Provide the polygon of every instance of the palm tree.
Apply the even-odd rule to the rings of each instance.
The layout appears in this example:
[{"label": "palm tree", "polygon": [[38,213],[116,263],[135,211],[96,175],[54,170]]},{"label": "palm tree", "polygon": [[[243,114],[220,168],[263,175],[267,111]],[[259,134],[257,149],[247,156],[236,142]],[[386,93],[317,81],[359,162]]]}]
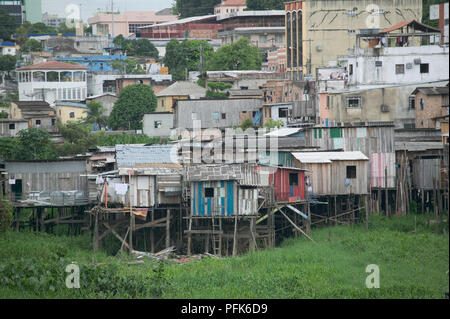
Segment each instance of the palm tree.
[{"label": "palm tree", "polygon": [[92,124],[97,124],[101,130],[103,125],[103,127],[105,127],[107,122],[107,117],[108,116],[104,115],[105,110],[102,105],[101,103],[94,101],[91,102],[87,103],[87,113],[86,122]]}]

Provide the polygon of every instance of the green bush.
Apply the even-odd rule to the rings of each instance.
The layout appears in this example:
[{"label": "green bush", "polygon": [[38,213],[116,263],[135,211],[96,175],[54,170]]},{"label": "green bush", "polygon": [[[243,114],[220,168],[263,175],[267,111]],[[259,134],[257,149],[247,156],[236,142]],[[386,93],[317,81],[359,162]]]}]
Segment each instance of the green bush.
[{"label": "green bush", "polygon": [[13,208],[9,201],[6,197],[2,196],[0,196],[0,232],[4,232],[9,229],[11,224],[13,220]]}]

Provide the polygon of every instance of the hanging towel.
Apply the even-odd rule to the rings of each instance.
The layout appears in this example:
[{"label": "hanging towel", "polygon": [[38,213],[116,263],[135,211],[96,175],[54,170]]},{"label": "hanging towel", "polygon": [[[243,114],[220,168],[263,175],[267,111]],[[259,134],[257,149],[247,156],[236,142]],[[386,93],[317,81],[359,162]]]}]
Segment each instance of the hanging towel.
[{"label": "hanging towel", "polygon": [[115,186],[115,190],[118,195],[125,195],[127,193],[129,185],[124,183],[116,183]]},{"label": "hanging towel", "polygon": [[102,177],[98,175],[96,179],[96,184],[103,184],[104,180],[103,177]]}]

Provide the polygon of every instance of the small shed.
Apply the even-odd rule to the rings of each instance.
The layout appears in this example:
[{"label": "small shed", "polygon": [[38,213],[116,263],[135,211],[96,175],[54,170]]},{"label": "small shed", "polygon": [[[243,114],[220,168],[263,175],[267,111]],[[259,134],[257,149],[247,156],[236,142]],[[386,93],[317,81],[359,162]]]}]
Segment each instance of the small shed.
[{"label": "small shed", "polygon": [[7,161],[5,164],[5,169],[7,173],[8,183],[6,190],[12,202],[17,202],[25,200],[32,200],[43,203],[47,202],[53,205],[76,205],[87,204],[87,180],[86,159],[77,159],[38,161]]},{"label": "small shed", "polygon": [[[179,204],[181,201],[181,185],[182,167],[178,160],[177,147],[173,145],[116,145],[116,159],[120,181],[111,181],[106,187],[108,193],[112,200],[116,199],[118,204],[129,205],[131,199],[131,205],[135,207],[154,207],[162,205]],[[101,197],[103,203],[105,196],[105,188],[104,186]]]},{"label": "small shed", "polygon": [[368,166],[369,158],[365,156],[362,152],[356,151],[351,152],[296,152],[292,153],[296,160],[296,166],[309,170],[309,183],[311,186],[313,194],[322,196],[335,195],[360,194],[368,194]]},{"label": "small shed", "polygon": [[306,197],[305,194],[305,169],[299,168],[276,167],[270,175],[269,180],[270,185],[274,186],[275,197],[276,202],[288,202],[292,203],[304,201]]},{"label": "small shed", "polygon": [[245,215],[257,215],[258,211],[258,203],[259,187],[264,186],[268,186],[268,175],[261,174],[260,166],[252,164],[204,164],[189,166],[185,169],[184,179],[190,183],[191,209],[193,216],[226,216]]}]

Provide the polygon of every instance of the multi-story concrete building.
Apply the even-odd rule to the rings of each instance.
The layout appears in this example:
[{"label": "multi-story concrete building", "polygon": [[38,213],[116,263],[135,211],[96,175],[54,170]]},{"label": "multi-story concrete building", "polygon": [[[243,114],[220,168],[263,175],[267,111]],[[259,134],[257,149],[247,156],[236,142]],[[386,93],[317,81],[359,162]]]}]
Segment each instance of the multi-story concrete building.
[{"label": "multi-story concrete building", "polygon": [[26,0],[24,1],[25,9],[25,20],[31,22],[29,23],[34,23],[43,22],[42,7],[42,0]]},{"label": "multi-story concrete building", "polygon": [[6,12],[12,17],[15,19],[15,23],[17,26],[23,23],[25,19],[25,9],[24,4],[25,6],[24,0],[0,0],[0,9],[4,10]]},{"label": "multi-story concrete building", "polygon": [[285,40],[285,23],[284,18],[285,14],[283,10],[262,10],[258,11],[240,11],[217,15],[217,21],[222,24],[218,36],[222,41],[222,45],[232,44],[243,37],[248,38],[251,44],[259,48],[260,52],[263,53],[263,58],[264,66],[267,67],[267,58],[268,52],[284,46]]},{"label": "multi-story concrete building", "polygon": [[348,49],[356,47],[356,36],[360,30],[369,29],[384,29],[403,21],[415,20],[420,22],[422,17],[422,0],[350,0],[344,1],[326,0],[291,1],[285,4],[286,18],[286,46],[288,50],[287,57],[287,67],[292,79],[300,79],[306,76],[314,76],[318,67],[328,65],[328,61],[336,60],[338,56],[346,54]]},{"label": "multi-story concrete building", "polygon": [[449,86],[444,86],[442,87],[419,87],[412,92],[411,103],[414,107],[415,111],[416,128],[437,128],[438,120],[449,116]]},{"label": "multi-story concrete building", "polygon": [[246,1],[247,0],[223,0],[221,3],[214,6],[214,14],[219,15],[243,11],[247,8]]},{"label": "multi-story concrete building", "polygon": [[59,17],[57,14],[51,14],[47,12],[46,11],[43,15],[42,13],[42,22],[46,25],[50,27],[57,28],[59,28],[60,25],[66,21],[66,18]]},{"label": "multi-story concrete building", "polygon": [[126,11],[121,14],[118,12],[98,12],[95,16],[88,19],[88,23],[92,25],[93,35],[110,35],[113,37],[120,35],[127,37],[134,35],[137,33],[139,27],[163,23],[177,20],[177,16],[173,15],[162,15],[158,12],[154,11]]},{"label": "multi-story concrete building", "polygon": [[19,101],[45,101],[54,107],[56,100],[73,101],[81,101],[85,99],[87,95],[87,68],[77,65],[54,61],[50,61],[39,64],[22,67],[17,70],[19,97]]},{"label": "multi-story concrete building", "polygon": [[169,22],[161,23],[139,27],[138,30],[137,36],[150,39],[183,39],[187,38],[192,39],[218,39],[218,32],[222,25],[217,20],[217,15],[206,15],[204,16],[198,16],[175,20]]}]

